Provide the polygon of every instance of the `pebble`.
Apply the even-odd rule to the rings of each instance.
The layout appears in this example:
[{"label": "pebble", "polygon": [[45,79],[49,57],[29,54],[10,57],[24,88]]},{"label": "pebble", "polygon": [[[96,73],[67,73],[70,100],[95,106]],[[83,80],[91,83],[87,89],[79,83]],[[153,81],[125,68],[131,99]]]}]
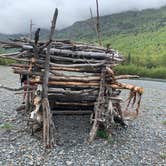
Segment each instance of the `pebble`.
[{"label": "pebble", "polygon": [[71,161],[66,161],[67,166],[69,166],[73,164]]}]

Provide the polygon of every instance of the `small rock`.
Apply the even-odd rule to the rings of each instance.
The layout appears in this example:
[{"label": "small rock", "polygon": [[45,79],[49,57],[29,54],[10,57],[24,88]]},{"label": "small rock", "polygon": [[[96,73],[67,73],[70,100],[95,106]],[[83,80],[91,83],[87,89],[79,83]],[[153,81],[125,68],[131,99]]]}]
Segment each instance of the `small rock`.
[{"label": "small rock", "polygon": [[109,160],[107,163],[107,166],[111,166],[113,164],[113,160]]},{"label": "small rock", "polygon": [[70,161],[66,161],[67,166],[73,165],[72,164],[72,162]]},{"label": "small rock", "polygon": [[62,151],[59,152],[59,155],[65,154],[64,153],[63,149]]},{"label": "small rock", "polygon": [[31,166],[35,165],[34,164],[33,161],[29,161],[31,162],[27,163]]}]

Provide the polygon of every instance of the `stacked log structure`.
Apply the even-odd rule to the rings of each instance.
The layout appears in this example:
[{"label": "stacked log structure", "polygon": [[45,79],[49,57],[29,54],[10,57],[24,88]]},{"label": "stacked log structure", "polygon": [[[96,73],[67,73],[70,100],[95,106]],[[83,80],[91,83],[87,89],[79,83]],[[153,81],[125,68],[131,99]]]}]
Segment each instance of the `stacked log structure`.
[{"label": "stacked log structure", "polygon": [[[51,121],[51,114],[57,115],[58,114],[76,114],[74,115],[83,114],[91,114],[92,128],[89,135],[88,141],[92,142],[95,138],[98,129],[102,124],[108,131],[117,120],[124,124],[125,115],[129,112],[128,109],[131,104],[137,106],[130,115],[137,116],[140,106],[141,96],[144,89],[133,85],[125,84],[118,82],[119,79],[136,78],[137,76],[124,75],[120,76],[116,76],[113,68],[125,60],[123,56],[113,49],[108,47],[108,48],[76,42],[68,40],[52,40],[52,34],[55,28],[55,23],[57,15],[56,11],[54,17],[49,39],[48,41],[36,41],[28,39],[28,38],[13,40],[9,42],[0,42],[4,48],[17,48],[18,52],[6,54],[1,54],[0,57],[3,58],[13,59],[16,63],[11,65],[15,74],[26,74],[28,77],[28,94],[28,98],[26,104],[27,111],[31,113],[37,106],[35,105],[36,93],[41,84],[42,97],[41,104],[43,118],[43,129],[44,130],[43,136],[47,145],[49,145],[53,142],[48,142],[52,138],[44,136],[49,134],[51,122],[45,121],[46,117],[49,116],[47,120]],[[122,108],[121,104],[122,100],[120,96],[121,89],[126,89],[130,90],[127,106]]]}]

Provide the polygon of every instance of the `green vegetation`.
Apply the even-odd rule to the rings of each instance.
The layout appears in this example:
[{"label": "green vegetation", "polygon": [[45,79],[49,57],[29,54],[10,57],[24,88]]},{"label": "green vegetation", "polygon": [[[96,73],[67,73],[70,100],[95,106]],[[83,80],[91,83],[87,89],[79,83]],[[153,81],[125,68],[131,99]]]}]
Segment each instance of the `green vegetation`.
[{"label": "green vegetation", "polygon": [[160,158],[165,159],[166,159],[166,153],[160,153]]},{"label": "green vegetation", "polygon": [[109,136],[108,132],[104,129],[99,129],[97,132],[97,137],[107,140],[110,144],[112,144],[114,140],[113,139],[113,138]]},{"label": "green vegetation", "polygon": [[0,125],[0,129],[11,130],[12,129],[12,125],[8,123],[5,123]]},{"label": "green vegetation", "polygon": [[0,58],[0,65],[9,65],[15,62],[14,60],[4,59],[5,58]]},{"label": "green vegetation", "polygon": [[164,125],[166,125],[166,120],[165,120],[161,123]]},{"label": "green vegetation", "polygon": [[119,50],[125,55],[126,60],[124,64],[120,66],[117,67],[117,69],[118,73],[123,74],[127,74],[125,73],[132,74],[137,74],[143,77],[159,78],[163,78],[166,79],[166,42],[165,44],[166,36],[166,27],[165,27],[155,32],[146,32],[139,34],[135,36],[134,34],[122,35],[114,36],[110,39],[106,39],[104,40],[104,44],[111,43],[112,47]]},{"label": "green vegetation", "polygon": [[[13,60],[8,59],[0,58],[0,65],[10,65],[11,64],[16,62]],[[6,52],[8,52],[3,49],[0,49],[0,54],[2,54]],[[11,49],[13,50],[10,50],[10,52],[15,51],[15,49]]]},{"label": "green vegetation", "polygon": [[106,139],[110,136],[109,135],[105,130],[101,129],[100,128],[97,132],[97,137],[101,138]]}]

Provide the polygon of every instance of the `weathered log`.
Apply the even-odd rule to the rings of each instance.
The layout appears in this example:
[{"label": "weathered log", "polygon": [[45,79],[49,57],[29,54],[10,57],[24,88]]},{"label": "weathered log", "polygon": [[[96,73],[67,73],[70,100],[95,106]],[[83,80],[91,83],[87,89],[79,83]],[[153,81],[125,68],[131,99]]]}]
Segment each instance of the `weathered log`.
[{"label": "weathered log", "polygon": [[13,68],[13,72],[17,74],[22,74],[32,76],[43,76],[43,72],[35,72],[21,69],[17,67],[18,68],[14,67]]},{"label": "weathered log", "polygon": [[57,64],[55,63],[53,64],[55,68],[56,67],[72,68],[88,68],[103,67],[104,66],[106,62],[104,61],[99,62],[101,63],[92,64],[88,63],[82,64],[65,64],[67,65],[63,64]]},{"label": "weathered log", "polygon": [[104,68],[103,67],[101,74],[100,87],[98,97],[96,102],[94,106],[94,120],[91,130],[89,134],[88,142],[90,143],[95,139],[97,131],[99,126],[99,122],[98,119],[100,119],[103,111],[104,111],[105,107],[105,99],[104,94],[106,89],[105,80],[106,69]]},{"label": "weathered log", "polygon": [[78,82],[76,81],[81,82],[95,82],[100,81],[100,77],[94,77],[96,76],[92,77],[93,76],[89,77],[91,76],[83,77],[76,76],[78,77],[66,76],[50,76],[49,79],[51,81],[58,81],[63,82],[61,81],[73,82],[71,81]]},{"label": "weathered log", "polygon": [[76,63],[74,64],[79,63],[90,63],[95,64],[93,63],[98,63],[101,61],[99,60],[92,59],[92,60],[83,59],[66,57],[57,56],[53,55],[55,56],[51,56],[51,60],[50,58],[51,62],[58,63],[56,62],[65,63]]},{"label": "weathered log", "polygon": [[111,87],[115,89],[126,89],[131,90],[137,92],[141,94],[144,92],[144,89],[141,87],[136,86],[128,84],[118,82],[114,82],[116,83],[111,84]]},{"label": "weathered log", "polygon": [[87,67],[86,69],[82,68],[74,68],[60,67],[62,66],[57,67],[53,66],[55,67],[50,67],[51,70],[60,71],[64,71],[77,72],[81,72],[94,73],[94,72],[99,73],[100,72],[100,68],[98,68],[92,67],[94,68],[90,67],[89,70]]},{"label": "weathered log", "polygon": [[[42,83],[43,89],[43,95],[42,93],[43,100],[42,104],[43,108],[43,138],[45,146],[45,147],[50,148],[53,146],[54,142],[54,134],[55,128],[54,124],[52,120],[52,116],[49,104],[48,97],[48,87],[49,71],[50,55],[51,43],[50,43],[47,48],[47,55],[45,61],[45,68],[43,80],[43,85]],[[54,35],[55,27],[56,23],[58,14],[58,10],[56,7],[53,18],[52,23],[51,29],[49,37],[49,41],[52,41],[53,33]]]},{"label": "weathered log", "polygon": [[[65,71],[76,72],[80,72],[95,73],[99,73],[103,64],[97,64],[96,66],[94,65],[89,64],[79,65],[81,66],[77,65],[67,65],[53,64],[53,65],[51,64],[50,70],[57,71]],[[28,68],[28,66],[26,65],[22,65],[24,64],[20,65],[14,64],[11,66],[14,66],[22,68]],[[42,70],[43,66],[39,65],[38,65]],[[29,62],[29,60],[25,60],[24,62]],[[17,60],[17,58],[13,58],[11,59]]]},{"label": "weathered log", "polygon": [[12,52],[14,53],[10,53],[0,54],[1,57],[8,57],[17,55],[21,52]]},{"label": "weathered log", "polygon": [[14,60],[20,62],[29,62],[30,60],[18,58],[13,57],[9,56],[11,57],[7,56],[5,56],[0,54],[0,58],[9,59]]},{"label": "weathered log", "polygon": [[90,110],[84,110],[78,111],[80,110],[75,111],[69,110],[65,110],[61,111],[63,110],[60,111],[54,110],[52,111],[53,115],[89,115],[94,111]]},{"label": "weathered log", "polygon": [[115,78],[116,80],[121,79],[128,79],[139,78],[139,76],[137,75],[121,75],[119,76],[115,76]]},{"label": "weathered log", "polygon": [[114,61],[121,62],[124,60],[118,57],[114,56],[114,57],[113,59],[113,54],[105,53],[97,53],[91,52],[77,51],[65,50],[53,48],[51,50],[50,48],[50,53],[53,54],[57,55],[56,56],[60,55],[61,56],[70,57],[81,58],[81,57],[83,58],[92,59],[92,58],[96,60],[96,59],[99,60],[103,60]]},{"label": "weathered log", "polygon": [[72,96],[71,94],[65,94],[57,93],[59,94],[52,93],[50,94],[49,95],[49,101],[57,101],[68,102],[66,101],[73,102],[77,102],[81,101],[86,102],[86,101],[93,102],[96,100],[97,94],[89,94],[85,95],[87,94],[78,95],[78,93],[76,96],[76,94]]},{"label": "weathered log", "polygon": [[95,104],[92,102],[88,102],[90,103],[84,102],[85,103],[75,102],[56,102],[55,100],[54,104],[58,106],[92,106]]},{"label": "weathered log", "polygon": [[1,44],[4,44],[15,47],[16,48],[22,48],[26,50],[33,50],[33,47],[30,45],[20,42],[10,42],[0,41]]},{"label": "weathered log", "polygon": [[92,77],[90,76],[94,77],[98,77],[101,75],[98,73],[93,73],[79,72],[66,71],[64,72],[65,71],[60,71],[50,70],[50,73],[56,76],[65,76],[78,77],[76,76],[85,77]]}]

